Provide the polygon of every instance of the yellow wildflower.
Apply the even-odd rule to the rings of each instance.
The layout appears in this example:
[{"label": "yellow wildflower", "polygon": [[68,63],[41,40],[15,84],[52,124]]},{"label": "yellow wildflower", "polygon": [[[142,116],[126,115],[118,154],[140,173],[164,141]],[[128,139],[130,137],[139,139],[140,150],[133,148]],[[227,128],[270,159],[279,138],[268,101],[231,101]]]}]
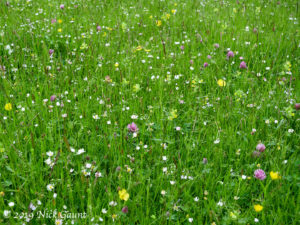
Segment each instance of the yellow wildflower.
[{"label": "yellow wildflower", "polygon": [[222,87],[226,86],[226,82],[222,79],[219,79],[217,82],[217,84],[221,87]]},{"label": "yellow wildflower", "polygon": [[280,177],[278,172],[275,172],[271,171],[270,174],[272,180],[273,180],[281,179],[281,175]]},{"label": "yellow wildflower", "polygon": [[139,51],[143,49],[142,46],[140,46],[140,45],[136,47],[136,50]]},{"label": "yellow wildflower", "polygon": [[61,27],[60,29],[59,27],[58,32],[61,33],[62,31]]},{"label": "yellow wildflower", "polygon": [[254,210],[257,212],[261,212],[263,210],[263,206],[258,204],[256,205],[254,205]]},{"label": "yellow wildflower", "polygon": [[171,10],[172,14],[174,14],[178,11],[175,9],[173,9]]},{"label": "yellow wildflower", "polygon": [[157,26],[161,26],[162,25],[162,21],[161,20],[157,20],[156,23]]},{"label": "yellow wildflower", "polygon": [[61,18],[60,20],[59,18],[58,23],[61,24],[62,22]]},{"label": "yellow wildflower", "polygon": [[132,169],[128,167],[127,170],[128,173],[132,173],[133,170]]},{"label": "yellow wildflower", "polygon": [[118,192],[119,196],[120,199],[126,201],[129,199],[129,195],[127,191],[124,189],[123,189]]},{"label": "yellow wildflower", "polygon": [[12,109],[12,104],[11,103],[7,103],[5,106],[5,110],[7,111],[11,111]]}]

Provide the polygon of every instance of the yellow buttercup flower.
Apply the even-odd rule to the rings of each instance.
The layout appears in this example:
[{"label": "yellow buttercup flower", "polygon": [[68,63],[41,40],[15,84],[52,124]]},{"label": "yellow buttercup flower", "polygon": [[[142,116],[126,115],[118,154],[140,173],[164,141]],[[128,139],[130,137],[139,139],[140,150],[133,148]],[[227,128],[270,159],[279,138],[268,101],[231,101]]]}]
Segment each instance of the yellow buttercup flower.
[{"label": "yellow buttercup flower", "polygon": [[61,33],[62,31],[61,27],[60,29],[59,27],[58,32]]},{"label": "yellow buttercup flower", "polygon": [[272,180],[273,180],[281,179],[281,175],[280,177],[278,172],[275,172],[271,171],[270,174]]},{"label": "yellow buttercup flower", "polygon": [[140,45],[136,47],[136,50],[139,51],[143,49],[142,46],[140,46]]},{"label": "yellow buttercup flower", "polygon": [[162,21],[161,20],[157,20],[156,23],[157,26],[161,26],[162,25]]},{"label": "yellow buttercup flower", "polygon": [[61,24],[62,22],[61,18],[60,20],[59,18],[58,23]]},{"label": "yellow buttercup flower", "polygon": [[7,103],[5,106],[5,110],[10,111],[12,110],[12,104],[11,103]]},{"label": "yellow buttercup flower", "polygon": [[175,14],[177,10],[175,9],[173,9],[171,10],[172,14]]},{"label": "yellow buttercup flower", "polygon": [[222,79],[219,79],[217,82],[217,84],[221,87],[222,87],[226,86],[226,82]]},{"label": "yellow buttercup flower", "polygon": [[123,189],[118,192],[119,196],[120,199],[126,201],[129,199],[129,195],[127,191],[124,189]]},{"label": "yellow buttercup flower", "polygon": [[258,204],[256,205],[254,205],[254,210],[257,212],[261,212],[263,210],[263,206]]}]

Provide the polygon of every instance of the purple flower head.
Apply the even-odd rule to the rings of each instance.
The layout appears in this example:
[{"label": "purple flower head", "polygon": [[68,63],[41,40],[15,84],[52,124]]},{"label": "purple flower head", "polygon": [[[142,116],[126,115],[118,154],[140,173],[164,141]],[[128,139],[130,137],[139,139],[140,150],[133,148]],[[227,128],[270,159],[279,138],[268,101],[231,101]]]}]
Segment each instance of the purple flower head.
[{"label": "purple flower head", "polygon": [[212,58],[211,55],[207,55],[207,58],[210,59]]},{"label": "purple flower head", "polygon": [[215,43],[214,46],[217,50],[219,48],[219,44],[217,43]]},{"label": "purple flower head", "polygon": [[52,24],[57,22],[56,18],[52,19],[51,18],[51,22]]},{"label": "purple flower head", "polygon": [[60,9],[64,9],[65,5],[64,7],[64,4],[61,4],[60,7]]},{"label": "purple flower head", "polygon": [[295,105],[295,109],[298,110],[300,109],[300,103],[296,103]]},{"label": "purple flower head", "polygon": [[206,67],[208,66],[208,63],[206,61],[203,66]]},{"label": "purple flower head", "polygon": [[51,56],[54,52],[54,50],[53,49],[49,49],[49,55]]},{"label": "purple flower head", "polygon": [[241,56],[241,57],[238,58],[241,60],[245,59]]},{"label": "purple flower head", "polygon": [[125,206],[122,208],[122,212],[126,214],[128,213],[128,208],[129,207]]},{"label": "purple flower head", "polygon": [[138,131],[138,129],[137,125],[133,122],[130,124],[128,124],[127,129],[128,127],[128,131],[133,133]]},{"label": "purple flower head", "polygon": [[246,69],[247,67],[245,62],[243,60],[240,64],[240,68],[242,69]]},{"label": "purple flower head", "polygon": [[203,164],[207,164],[208,162],[207,158],[203,158]]},{"label": "purple flower head", "polygon": [[56,99],[56,95],[52,95],[50,98],[51,103],[52,102]]},{"label": "purple flower head", "polygon": [[267,177],[266,176],[265,172],[261,169],[258,169],[254,171],[254,175],[256,179],[263,180]]},{"label": "purple flower head", "polygon": [[180,46],[180,49],[183,51],[184,50],[184,46],[182,46],[184,45]]},{"label": "purple flower head", "polygon": [[191,60],[189,61],[192,66],[194,64],[193,60]]},{"label": "purple flower head", "polygon": [[227,56],[228,59],[234,57],[234,53],[232,51],[228,51]]},{"label": "purple flower head", "polygon": [[253,33],[257,33],[257,28],[254,28],[253,31]]},{"label": "purple flower head", "polygon": [[256,150],[258,150],[260,152],[264,152],[266,148],[264,144],[260,143],[256,146]]},{"label": "purple flower head", "polygon": [[121,167],[119,165],[116,169],[117,172],[121,170]]},{"label": "purple flower head", "polygon": [[101,31],[101,26],[98,25],[97,27],[97,31]]}]

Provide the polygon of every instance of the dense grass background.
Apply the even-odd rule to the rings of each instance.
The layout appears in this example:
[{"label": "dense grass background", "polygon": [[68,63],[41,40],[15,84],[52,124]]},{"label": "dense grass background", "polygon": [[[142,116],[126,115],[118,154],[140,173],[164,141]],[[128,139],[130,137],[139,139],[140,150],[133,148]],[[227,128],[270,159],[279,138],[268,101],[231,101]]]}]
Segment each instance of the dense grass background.
[{"label": "dense grass background", "polygon": [[[294,108],[300,97],[299,86],[299,1],[265,1],[261,0],[233,1],[124,1],[89,0],[83,1],[10,0],[0,2],[0,134],[0,224],[181,224],[297,224],[299,220],[299,112]],[[86,219],[37,218],[37,211],[51,210],[87,213]],[[261,141],[267,148],[259,157],[253,157],[256,146]],[[268,176],[262,181],[254,178],[254,170],[261,168]],[[137,136],[128,131],[127,125],[133,122],[138,126]],[[124,188],[130,196],[127,201],[120,199],[118,192]],[[270,171],[279,172],[281,179],[271,180]],[[46,162],[49,151],[53,152],[51,168]],[[18,218],[22,213],[33,214],[33,218]],[[257,213],[254,209],[256,204],[263,205],[263,210]],[[234,57],[227,59],[228,50],[233,51]],[[242,61],[246,62],[247,69],[239,68]],[[225,81],[225,86],[218,86],[219,79]],[[124,206],[128,206],[128,213],[121,212]],[[47,190],[49,184],[55,185],[52,191]],[[85,153],[77,154],[78,149],[84,149]],[[95,172],[100,172],[102,177],[95,177]],[[49,100],[55,94],[55,101]],[[6,107],[10,102],[12,109]]]}]

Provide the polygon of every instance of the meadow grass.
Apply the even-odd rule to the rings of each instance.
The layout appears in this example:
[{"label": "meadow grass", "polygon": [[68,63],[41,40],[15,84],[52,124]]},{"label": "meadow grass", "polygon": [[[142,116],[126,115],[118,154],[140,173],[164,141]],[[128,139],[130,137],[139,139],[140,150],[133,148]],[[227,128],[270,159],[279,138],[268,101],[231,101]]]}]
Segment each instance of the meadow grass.
[{"label": "meadow grass", "polygon": [[[0,2],[0,173],[0,224],[263,224],[297,224],[300,218],[299,211],[299,162],[299,97],[299,1],[291,0],[280,1],[252,0],[243,1],[165,0],[158,1],[52,0],[11,0]],[[73,218],[69,213],[82,213],[81,218]]]}]

